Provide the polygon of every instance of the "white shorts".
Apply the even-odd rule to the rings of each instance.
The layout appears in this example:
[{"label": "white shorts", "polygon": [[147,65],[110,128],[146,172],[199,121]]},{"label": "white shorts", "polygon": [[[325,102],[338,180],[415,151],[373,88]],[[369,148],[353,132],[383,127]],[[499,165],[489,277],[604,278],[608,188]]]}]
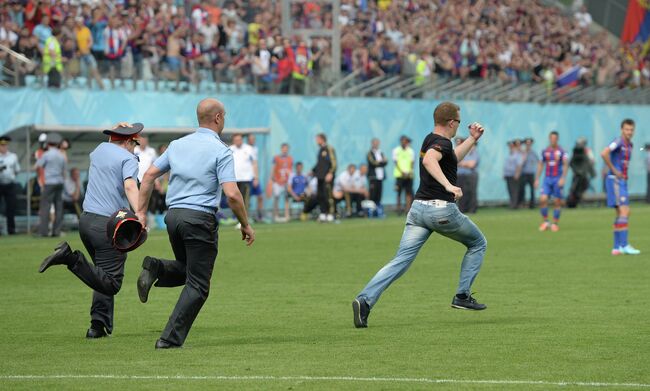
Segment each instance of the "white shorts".
[{"label": "white shorts", "polygon": [[276,197],[280,197],[285,196],[286,198],[287,192],[287,186],[285,185],[281,185],[277,183],[273,182],[272,187],[273,196]]}]

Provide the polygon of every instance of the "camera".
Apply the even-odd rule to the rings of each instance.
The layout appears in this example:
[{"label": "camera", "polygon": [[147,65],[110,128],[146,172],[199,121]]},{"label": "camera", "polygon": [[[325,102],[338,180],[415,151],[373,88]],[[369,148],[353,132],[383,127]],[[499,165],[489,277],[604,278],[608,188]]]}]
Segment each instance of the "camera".
[{"label": "camera", "polygon": [[0,165],[0,172],[3,172],[7,167],[6,165]]}]

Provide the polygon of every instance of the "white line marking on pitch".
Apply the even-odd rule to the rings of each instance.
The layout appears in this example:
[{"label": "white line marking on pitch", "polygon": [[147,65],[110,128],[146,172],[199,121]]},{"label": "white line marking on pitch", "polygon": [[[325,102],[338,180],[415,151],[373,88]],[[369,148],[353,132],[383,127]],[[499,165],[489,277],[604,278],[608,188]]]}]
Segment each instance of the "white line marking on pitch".
[{"label": "white line marking on pitch", "polygon": [[333,381],[356,382],[391,382],[447,384],[480,384],[493,385],[497,384],[508,385],[527,385],[560,386],[609,387],[650,388],[650,384],[642,383],[620,383],[598,382],[552,381],[520,380],[487,380],[455,379],[413,378],[379,377],[320,376],[192,376],[181,375],[171,376],[135,375],[63,375],[0,375],[0,380],[45,380],[68,379],[102,379],[125,380],[209,380],[252,381]]}]

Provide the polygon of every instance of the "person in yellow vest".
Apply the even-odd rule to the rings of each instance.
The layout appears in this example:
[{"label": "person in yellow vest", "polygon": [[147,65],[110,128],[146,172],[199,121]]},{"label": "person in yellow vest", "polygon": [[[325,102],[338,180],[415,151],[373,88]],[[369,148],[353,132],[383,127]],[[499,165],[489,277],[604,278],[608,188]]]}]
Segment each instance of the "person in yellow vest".
[{"label": "person in yellow vest", "polygon": [[43,56],[42,67],[43,75],[47,76],[48,82],[47,86],[50,87],[60,88],[61,84],[61,76],[63,72],[63,67],[61,50],[61,46],[58,39],[60,35],[61,31],[59,27],[54,27],[52,36],[46,39],[43,48]]},{"label": "person in yellow vest", "polygon": [[420,58],[416,61],[416,65],[415,69],[416,71],[415,80],[415,84],[419,86],[423,85],[428,78],[429,78],[431,74],[431,70],[427,62],[424,57],[425,53],[420,53]]},{"label": "person in yellow vest", "polygon": [[[397,193],[397,199],[396,208],[399,215],[410,210],[413,197],[413,181],[414,157],[414,150],[410,147],[411,139],[404,135],[400,137],[400,146],[396,147],[392,153],[395,166],[394,170],[395,184],[395,189]],[[402,211],[400,200],[402,191],[405,193],[405,209]]]},{"label": "person in yellow vest", "polygon": [[299,44],[294,51],[294,58],[292,75],[291,90],[291,94],[305,94],[306,81],[311,71],[313,64],[310,51],[305,42],[301,40]]}]

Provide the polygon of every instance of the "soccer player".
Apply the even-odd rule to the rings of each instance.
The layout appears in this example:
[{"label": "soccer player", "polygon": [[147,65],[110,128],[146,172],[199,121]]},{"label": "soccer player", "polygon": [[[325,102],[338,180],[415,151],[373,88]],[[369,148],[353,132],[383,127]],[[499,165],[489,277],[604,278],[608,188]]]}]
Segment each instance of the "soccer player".
[{"label": "soccer player", "polygon": [[382,293],[386,289],[408,269],[419,251],[431,234],[435,232],[461,243],[467,247],[461,266],[460,279],[457,292],[452,301],[452,308],[472,310],[485,310],[486,305],[478,303],[471,295],[471,286],[480,269],[487,246],[487,241],[477,226],[466,216],[459,211],[456,201],[462,197],[462,191],[457,185],[457,162],[462,160],[482,135],[484,130],[480,124],[474,123],[469,126],[470,136],[454,150],[451,140],[455,136],[460,123],[460,107],[453,103],[445,102],[437,106],[434,112],[435,129],[424,140],[419,154],[420,184],[415,196],[415,200],[408,214],[406,224],[396,256],[375,275],[352,303],[355,328],[365,328],[370,310],[376,303]]},{"label": "soccer player", "polygon": [[[568,170],[568,157],[566,152],[558,145],[559,135],[557,131],[552,131],[549,135],[549,145],[542,153],[542,158],[538,165],[534,187],[538,189],[540,176],[545,164],[546,167],[545,176],[540,195],[540,211],[543,221],[539,228],[540,231],[545,231],[549,229],[554,232],[559,231],[559,221],[561,212],[562,200],[562,190]],[[553,223],[550,224],[548,218],[548,201],[549,197],[554,197]]]},{"label": "soccer player", "polygon": [[621,124],[621,136],[612,141],[613,142],[600,153],[606,165],[609,169],[606,179],[607,203],[608,207],[616,208],[616,219],[614,223],[614,246],[611,252],[612,255],[639,255],[640,251],[631,246],[628,242],[628,220],[630,211],[627,184],[629,163],[633,147],[631,140],[634,134],[635,128],[635,122],[631,119],[624,119]]}]

